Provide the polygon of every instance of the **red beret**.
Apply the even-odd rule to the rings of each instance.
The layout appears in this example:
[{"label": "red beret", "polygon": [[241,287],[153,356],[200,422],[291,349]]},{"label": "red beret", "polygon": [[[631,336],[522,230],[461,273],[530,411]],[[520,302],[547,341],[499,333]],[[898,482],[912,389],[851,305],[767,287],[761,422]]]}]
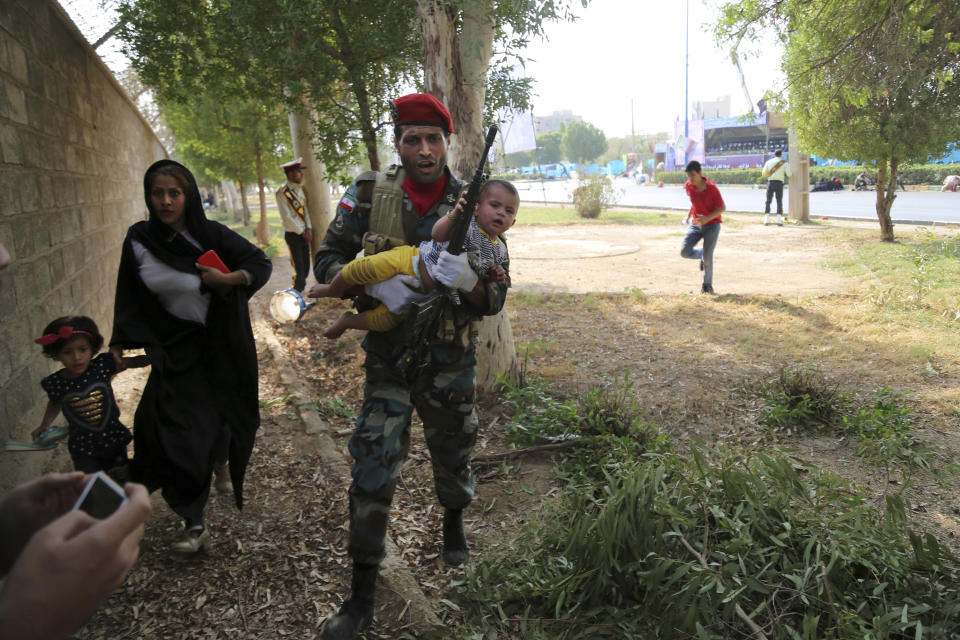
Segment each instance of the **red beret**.
[{"label": "red beret", "polygon": [[431,95],[418,93],[405,95],[393,101],[394,109],[393,113],[395,125],[419,125],[438,126],[442,128],[448,133],[453,133],[454,131],[451,115],[447,109],[438,99]]}]

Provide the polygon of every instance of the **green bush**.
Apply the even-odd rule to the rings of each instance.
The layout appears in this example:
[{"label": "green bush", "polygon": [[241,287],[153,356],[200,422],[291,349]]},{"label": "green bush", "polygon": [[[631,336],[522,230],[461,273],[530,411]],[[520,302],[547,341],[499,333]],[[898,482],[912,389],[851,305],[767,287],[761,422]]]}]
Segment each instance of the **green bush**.
[{"label": "green bush", "polygon": [[579,180],[578,184],[573,193],[573,204],[582,218],[598,218],[601,211],[615,204],[620,192],[608,177],[603,175],[594,175]]},{"label": "green bush", "polygon": [[460,638],[721,638],[758,637],[757,628],[770,639],[953,637],[960,633],[960,564],[933,536],[916,534],[906,528],[907,505],[897,496],[889,496],[882,515],[845,480],[778,453],[744,453],[741,447],[694,448],[689,456],[652,452],[605,475],[602,483],[568,488],[516,540],[486,553],[455,597],[465,615]]},{"label": "green bush", "polygon": [[838,385],[829,383],[818,369],[809,367],[782,367],[777,378],[772,381],[761,383],[761,394],[764,400],[764,404],[761,414],[761,422],[769,428],[789,434],[832,425],[842,411],[847,399],[839,390]]},{"label": "green bush", "polygon": [[630,437],[642,443],[648,443],[657,430],[645,420],[645,412],[633,396],[631,376],[627,372],[622,378],[614,377],[579,394],[563,392],[550,386],[549,380],[526,376],[519,384],[505,377],[498,378],[497,388],[505,403],[513,407],[515,412],[511,422],[504,427],[508,443],[517,446],[525,446],[539,442],[598,436]]}]

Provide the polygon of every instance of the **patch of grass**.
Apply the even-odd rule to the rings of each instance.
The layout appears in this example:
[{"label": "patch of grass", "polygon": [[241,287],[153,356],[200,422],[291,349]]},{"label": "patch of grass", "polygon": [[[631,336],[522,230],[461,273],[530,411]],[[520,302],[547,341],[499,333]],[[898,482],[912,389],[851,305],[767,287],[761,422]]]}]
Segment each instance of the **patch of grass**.
[{"label": "patch of grass", "polygon": [[942,484],[954,470],[952,465],[942,469],[935,464],[936,447],[925,443],[913,433],[913,410],[905,401],[905,395],[884,387],[876,392],[872,400],[865,400],[858,394],[848,394],[841,391],[838,384],[829,382],[817,367],[783,367],[775,381],[761,383],[760,390],[764,403],[761,413],[761,423],[779,434],[793,435],[826,429],[852,439],[858,454],[871,463],[886,470],[888,477],[896,471],[901,475],[901,492],[916,471],[930,472]]},{"label": "patch of grass", "polygon": [[319,399],[316,405],[316,410],[320,416],[327,419],[335,417],[346,418],[356,418],[356,412],[351,405],[344,400],[337,394],[332,396],[326,396]]},{"label": "patch of grass", "polygon": [[913,322],[939,322],[944,319],[951,323],[959,320],[956,301],[960,296],[960,234],[933,230],[921,227],[898,243],[883,243],[863,238],[847,243],[848,249],[831,263],[835,268],[852,275],[868,274],[874,280],[864,298],[879,309],[894,312],[903,310],[920,311],[913,318]]},{"label": "patch of grass", "polygon": [[549,225],[556,226],[591,224],[633,224],[658,225],[663,223],[663,214],[659,211],[624,209],[620,208],[615,208],[604,211],[598,218],[589,219],[580,217],[576,210],[572,205],[566,208],[529,205],[522,203],[517,217],[516,226],[523,226]]},{"label": "patch of grass", "polygon": [[269,408],[280,405],[285,405],[297,396],[292,394],[286,396],[280,397],[276,397],[268,400],[262,399],[259,400],[259,408],[264,409]]},{"label": "patch of grass", "polygon": [[521,291],[516,291],[511,293],[509,298],[511,306],[519,307],[524,306],[540,307],[550,309],[573,306],[581,304],[583,297],[571,294],[563,293],[529,293]]},{"label": "patch of grass", "polygon": [[913,409],[905,403],[905,396],[888,388],[878,390],[873,402],[862,406],[850,415],[842,418],[842,429],[845,434],[855,439],[858,453],[872,463],[887,470],[888,478],[895,469],[901,470],[901,493],[906,486],[913,472],[921,470],[932,473],[937,480],[944,484],[950,474],[956,473],[956,465],[952,464],[941,467],[937,465],[934,455],[938,448],[922,441],[914,433]]}]

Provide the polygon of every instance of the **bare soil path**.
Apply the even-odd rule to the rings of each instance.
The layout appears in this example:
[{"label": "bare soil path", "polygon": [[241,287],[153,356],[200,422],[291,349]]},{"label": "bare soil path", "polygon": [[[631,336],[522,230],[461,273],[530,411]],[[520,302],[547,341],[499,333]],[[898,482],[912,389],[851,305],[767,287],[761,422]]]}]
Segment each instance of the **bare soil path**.
[{"label": "bare soil path", "polygon": [[[663,226],[610,224],[558,226],[516,226],[508,232],[512,280],[517,290],[544,293],[621,293],[633,287],[651,294],[697,293],[700,287],[697,261],[680,258],[681,242],[686,229],[680,226],[681,214],[665,214]],[[715,254],[714,286],[718,292],[741,294],[756,293],[786,297],[836,292],[848,289],[853,283],[823,266],[828,250],[820,237],[831,226],[822,224],[763,226],[759,215],[726,214]],[[830,225],[870,227],[871,223],[831,222]]]}]

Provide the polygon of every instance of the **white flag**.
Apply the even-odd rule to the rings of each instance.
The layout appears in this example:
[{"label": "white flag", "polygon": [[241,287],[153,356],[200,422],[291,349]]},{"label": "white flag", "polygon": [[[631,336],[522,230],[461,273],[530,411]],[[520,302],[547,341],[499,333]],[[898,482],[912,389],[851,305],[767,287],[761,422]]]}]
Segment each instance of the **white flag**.
[{"label": "white flag", "polygon": [[512,153],[536,149],[536,142],[531,113],[523,111],[508,111],[504,116],[504,120],[501,129],[501,134],[505,153]]}]

